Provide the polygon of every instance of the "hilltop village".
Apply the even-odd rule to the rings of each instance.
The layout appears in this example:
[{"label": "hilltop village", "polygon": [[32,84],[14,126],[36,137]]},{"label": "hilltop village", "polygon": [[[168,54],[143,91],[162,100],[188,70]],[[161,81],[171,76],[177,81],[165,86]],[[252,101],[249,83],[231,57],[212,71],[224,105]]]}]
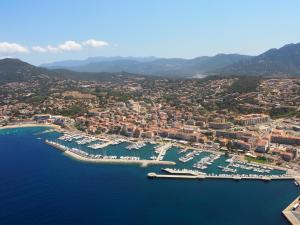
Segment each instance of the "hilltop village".
[{"label": "hilltop village", "polygon": [[207,79],[178,79],[174,80],[158,78],[146,78],[141,76],[125,77],[120,76],[116,79],[95,81],[63,80],[49,79],[45,81],[25,82],[14,82],[1,85],[0,90],[0,126],[22,123],[31,123],[33,119],[38,123],[51,123],[59,125],[67,129],[78,130],[91,134],[121,135],[137,140],[146,139],[175,141],[186,146],[200,147],[204,144],[211,147],[216,151],[222,151],[229,154],[236,154],[250,161],[274,164],[299,170],[300,130],[300,79],[288,78],[227,77],[214,77]]}]

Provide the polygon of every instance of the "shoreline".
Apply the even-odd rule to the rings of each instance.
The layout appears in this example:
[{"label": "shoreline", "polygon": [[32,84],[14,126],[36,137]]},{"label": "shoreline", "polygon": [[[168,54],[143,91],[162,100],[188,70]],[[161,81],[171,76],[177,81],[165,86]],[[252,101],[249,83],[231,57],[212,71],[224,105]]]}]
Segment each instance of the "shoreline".
[{"label": "shoreline", "polygon": [[57,130],[63,130],[60,127],[60,126],[52,124],[45,124],[33,123],[23,124],[22,123],[18,124],[8,125],[0,127],[0,130],[11,129],[19,128],[36,127],[49,127],[53,128]]},{"label": "shoreline", "polygon": [[[132,160],[110,159],[90,159],[79,156],[75,154],[74,154],[73,158],[77,158],[78,160],[90,162],[103,163],[127,164],[156,165],[173,165],[175,164],[166,163],[168,164],[161,163],[157,163],[156,164],[154,160]],[[18,124],[14,124],[0,127],[0,130],[20,128],[35,127],[47,127],[55,129],[56,132],[68,132],[66,131],[72,132],[71,130],[67,130],[62,128],[58,125],[50,124],[35,123],[33,122],[34,123]],[[279,166],[270,164],[263,164],[266,166],[270,167],[270,168],[283,171],[293,176],[298,177],[300,177],[300,173],[292,169]],[[203,150],[196,147],[190,146],[185,146],[181,144],[175,143],[173,143],[173,146],[189,149],[206,151],[212,153],[217,153],[222,155],[226,154],[223,152],[208,150]],[[243,157],[239,156],[237,156],[241,161],[248,162]],[[154,141],[157,143],[162,143],[164,142],[158,141]],[[300,183],[300,179],[298,178],[296,182]],[[170,161],[160,161],[162,162],[172,162]],[[84,132],[76,131],[77,132],[83,133]],[[120,136],[120,138],[125,138],[122,136]],[[119,138],[119,135],[115,135],[118,136]],[[260,165],[259,163],[256,164]],[[97,136],[99,135],[94,135]]]}]

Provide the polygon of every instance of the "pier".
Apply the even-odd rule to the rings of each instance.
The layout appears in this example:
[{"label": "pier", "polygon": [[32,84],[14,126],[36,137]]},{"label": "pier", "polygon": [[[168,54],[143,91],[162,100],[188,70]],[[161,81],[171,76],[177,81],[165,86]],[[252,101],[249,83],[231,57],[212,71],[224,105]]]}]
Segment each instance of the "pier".
[{"label": "pier", "polygon": [[89,162],[98,163],[103,163],[122,164],[138,164],[143,166],[154,165],[162,165],[166,166],[167,165],[172,166],[176,165],[176,163],[172,161],[166,161],[148,160],[144,160],[140,159],[136,160],[128,159],[106,158],[93,158],[86,155],[79,154],[75,152],[71,149],[65,146],[58,143],[46,140],[45,143],[51,146],[69,156],[78,160]]},{"label": "pier", "polygon": [[105,142],[99,145],[97,149],[105,148],[106,147],[114,143],[113,141],[109,141]]},{"label": "pier", "polygon": [[300,225],[300,217],[299,202],[300,196],[299,196],[285,209],[282,212],[285,217],[290,223],[290,224],[295,225]]},{"label": "pier", "polygon": [[169,168],[165,168],[167,169],[162,169],[162,170],[171,174],[177,173],[175,174],[190,175],[196,176],[199,175],[205,175],[204,173],[196,171],[185,169],[181,170],[177,170]]},{"label": "pier", "polygon": [[205,178],[201,175],[197,176],[187,175],[165,175],[153,173],[148,173],[148,177],[151,178],[171,178],[186,179],[202,179]]},{"label": "pier", "polygon": [[137,164],[142,166],[155,165],[176,165],[176,163],[171,161],[165,161],[147,160],[139,160],[121,159],[112,159],[96,158],[92,158],[79,155],[73,152],[67,150],[63,153],[69,156],[78,160],[95,163],[102,163],[121,164]]},{"label": "pier", "polygon": [[159,152],[159,156],[158,154],[156,161],[158,161],[162,160],[167,150],[171,148],[172,146],[172,142],[171,144],[170,142],[166,144],[158,147],[156,149],[157,152]]},{"label": "pier", "polygon": [[58,143],[47,140],[46,139],[45,143],[57,149],[62,152],[64,152],[68,150],[68,148],[62,145],[61,145]]},{"label": "pier", "polygon": [[270,176],[252,176],[232,175],[209,175],[202,173],[204,174],[194,174],[194,176],[191,172],[189,176],[187,171],[180,172],[175,170],[170,169],[166,171],[171,174],[165,175],[167,174],[148,173],[148,177],[151,178],[168,178],[195,179],[222,179],[241,180],[260,180],[264,181],[279,180],[295,180],[295,177],[289,176],[282,176],[278,177]]}]

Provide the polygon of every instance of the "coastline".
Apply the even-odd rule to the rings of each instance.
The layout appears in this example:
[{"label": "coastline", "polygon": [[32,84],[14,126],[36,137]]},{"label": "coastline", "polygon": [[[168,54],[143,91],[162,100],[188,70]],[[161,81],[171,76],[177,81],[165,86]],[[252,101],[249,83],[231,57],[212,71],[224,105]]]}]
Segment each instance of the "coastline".
[{"label": "coastline", "polygon": [[[134,160],[112,159],[91,159],[83,157],[68,151],[69,152],[65,152],[67,155],[75,159],[82,161],[96,163],[100,163],[123,164],[138,164],[143,166],[154,165],[173,165],[174,162],[168,161],[145,160]],[[46,123],[47,124],[31,122],[33,123],[25,123],[13,124],[5,126],[0,127],[0,130],[20,128],[37,127],[47,127],[55,129],[55,131],[60,132],[65,132],[66,130],[57,125]],[[273,169],[281,170],[286,172],[286,173],[295,177],[297,182],[300,183],[300,174],[299,172],[292,169],[287,168],[270,164],[265,164],[265,166],[267,166]],[[181,144],[176,143],[172,145],[182,148],[184,148],[196,150],[201,150],[196,147],[190,146],[185,146]],[[223,155],[225,154],[222,152],[215,151],[209,150],[205,150],[205,151],[213,153],[217,153]],[[238,156],[239,160],[246,162],[248,162],[243,158]],[[159,143],[161,142],[157,141],[155,142]]]},{"label": "coastline", "polygon": [[16,124],[4,126],[0,127],[0,130],[11,129],[19,128],[36,127],[49,127],[54,129],[57,130],[61,131],[63,129],[60,126],[52,124],[47,124],[31,123],[25,124],[19,123],[21,124]]}]

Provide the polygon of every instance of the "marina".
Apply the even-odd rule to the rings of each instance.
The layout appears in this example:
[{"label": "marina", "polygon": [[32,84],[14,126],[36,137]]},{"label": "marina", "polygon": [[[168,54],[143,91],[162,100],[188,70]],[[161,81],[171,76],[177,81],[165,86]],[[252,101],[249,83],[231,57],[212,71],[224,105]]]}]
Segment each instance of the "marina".
[{"label": "marina", "polygon": [[[119,157],[115,155],[111,155],[91,154],[87,153],[87,152],[74,147],[68,147],[66,146],[53,141],[45,140],[45,143],[59,150],[72,157],[77,159],[91,162],[108,163],[127,163],[140,164],[144,166],[151,165],[175,165],[175,163],[170,161],[154,160],[145,160],[139,158],[141,157],[129,156],[121,156]],[[107,146],[111,145],[114,142],[106,142]],[[161,151],[165,151],[166,150],[165,146]]]},{"label": "marina", "polygon": [[[144,166],[171,166],[167,168],[154,168],[155,177],[163,177],[176,178],[178,175],[187,178],[190,176],[196,176],[200,179],[208,178],[241,180],[242,179],[266,180],[287,179],[293,179],[285,171],[277,170],[267,166],[254,163],[249,163],[242,161],[235,157],[227,157],[220,153],[210,151],[206,151],[202,148],[198,149],[181,148],[170,142],[139,141],[118,137],[111,138],[108,136],[94,136],[77,133],[66,133],[61,136],[56,136],[50,140],[45,140],[45,143],[63,152],[67,155],[78,160],[96,163],[136,164]],[[159,174],[159,170],[169,174]]]},{"label": "marina", "polygon": [[[117,142],[101,149],[94,150],[88,145],[111,141],[106,137],[98,137],[94,143],[78,144],[79,138],[68,141],[59,139],[62,135],[56,132],[42,133],[37,136],[31,136],[20,130],[15,134],[6,136],[1,140],[4,144],[10,139],[9,146],[16,145],[16,149],[8,151],[1,151],[5,160],[8,153],[13,161],[15,153],[18,152],[21,178],[25,173],[41,175],[42,182],[30,179],[39,185],[28,184],[44,192],[44,188],[49,188],[46,192],[58,191],[52,195],[57,196],[56,201],[70,193],[69,200],[63,202],[63,207],[54,205],[52,201],[48,201],[48,193],[44,200],[53,212],[57,206],[63,213],[65,208],[72,208],[72,213],[77,210],[77,214],[82,215],[82,210],[79,211],[72,200],[79,193],[86,193],[82,200],[90,212],[99,208],[99,201],[112,201],[116,204],[120,204],[120,200],[125,209],[128,204],[128,196],[136,201],[126,213],[130,213],[137,204],[138,208],[142,203],[137,199],[146,198],[148,203],[156,197],[160,198],[163,205],[159,210],[171,209],[179,214],[176,204],[180,201],[184,207],[190,218],[194,218],[192,224],[198,224],[202,222],[195,216],[195,207],[200,208],[203,216],[210,213],[215,207],[215,203],[210,203],[213,198],[221,199],[220,206],[227,210],[216,223],[222,225],[222,221],[230,215],[236,213],[236,206],[243,197],[247,204],[240,212],[241,217],[238,221],[242,224],[249,210],[264,219],[264,224],[280,225],[286,222],[284,217],[279,217],[282,211],[299,193],[299,188],[294,183],[294,177],[269,166],[246,163],[245,166],[250,166],[254,168],[271,169],[270,173],[260,173],[253,170],[231,167],[236,169],[237,173],[224,172],[218,167],[236,164],[245,165],[237,159],[231,156],[227,157],[223,155],[217,157],[215,152],[207,152],[202,149],[189,161],[185,163],[181,162],[179,158],[196,150],[187,148],[185,149],[167,145],[167,141],[163,143],[145,141],[146,145],[137,150],[130,150],[126,148],[132,141]],[[215,158],[204,170],[192,167],[204,157]],[[6,211],[14,211],[17,206],[8,204],[4,202],[2,216],[7,215]],[[33,210],[35,214],[41,207],[35,197],[27,202],[34,202],[38,207]],[[13,179],[18,182],[18,186],[23,186],[28,179]],[[152,220],[152,214],[156,215],[157,211],[151,211],[151,215],[147,217],[151,224],[155,222],[157,218]],[[172,224],[185,224],[180,215]],[[157,155],[164,152],[163,161],[156,161]],[[111,212],[105,204],[100,210],[107,213]],[[60,183],[63,182],[69,192],[63,192]],[[266,211],[262,217],[261,213],[266,207],[275,209],[271,211]],[[148,167],[123,166],[122,164],[143,165]],[[12,181],[11,176],[3,176],[5,182]],[[91,213],[87,217],[95,219],[97,214]],[[126,188],[119,188],[119,184],[126,182]],[[107,221],[116,222],[110,217],[106,217]],[[114,193],[120,193],[117,202]],[[19,217],[26,219],[26,215],[20,213]],[[257,224],[255,220],[251,220],[248,224]],[[161,218],[170,219],[162,214],[158,217]],[[188,199],[192,206],[184,204]],[[108,164],[97,167],[96,163]],[[146,208],[152,209],[154,205],[150,204]],[[28,196],[36,196],[35,191]],[[79,164],[76,159],[86,163]],[[102,215],[97,222],[103,221]],[[28,166],[21,166],[28,161]],[[251,199],[248,198],[248,193],[251,193]],[[46,181],[52,185],[44,185]],[[273,199],[274,196],[280,196],[280,198]],[[15,141],[17,135],[20,141]],[[110,140],[120,140],[114,137]],[[6,165],[4,159],[1,165]],[[44,173],[50,174],[45,178]],[[122,220],[115,224],[122,224]],[[157,181],[152,183],[151,178]],[[119,213],[125,212],[123,208]],[[144,189],[148,188],[145,195]],[[26,204],[21,201],[20,205]],[[145,179],[147,175],[150,179]],[[180,219],[180,223],[175,222]]]}]

